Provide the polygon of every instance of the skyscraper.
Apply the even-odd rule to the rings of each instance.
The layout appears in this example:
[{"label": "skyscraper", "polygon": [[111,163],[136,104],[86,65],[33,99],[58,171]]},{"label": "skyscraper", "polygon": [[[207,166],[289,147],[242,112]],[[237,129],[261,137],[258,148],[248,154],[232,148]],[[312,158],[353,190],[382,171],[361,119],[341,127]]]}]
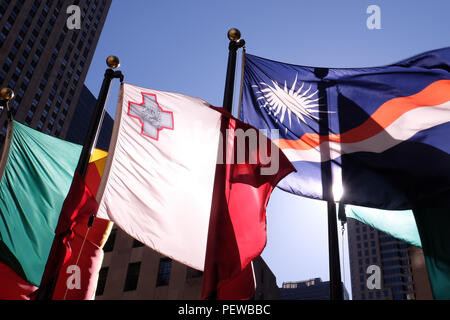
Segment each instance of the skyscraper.
[{"label": "skyscraper", "polygon": [[[411,246],[386,234],[356,220],[349,218],[347,222],[348,228],[348,237],[352,292],[352,296],[354,300],[398,300],[431,299],[431,293],[427,279],[426,269],[424,266],[423,254],[420,255],[421,250]],[[374,272],[372,267],[379,268],[380,282],[379,288],[370,288],[367,284],[367,280]]]},{"label": "skyscraper", "polygon": [[[9,103],[13,114],[16,120],[38,130],[64,139],[69,126],[102,29],[112,0],[37,0],[33,1],[17,0],[2,0],[0,6],[0,87],[9,87],[15,91],[15,99]],[[72,4],[79,10],[80,28],[68,29],[67,20],[72,17],[77,18],[77,11],[67,10]],[[2,112],[0,116],[0,143],[3,142],[6,131],[6,112]]]},{"label": "skyscraper", "polygon": [[[94,112],[95,107],[97,103],[97,99],[86,86],[83,86],[77,105],[72,117],[69,128],[66,135],[65,140],[82,145],[83,145],[89,128],[90,122],[85,120],[91,118]],[[96,148],[106,151],[108,151],[114,123],[114,121],[107,111],[105,110],[101,127],[97,141]]]}]

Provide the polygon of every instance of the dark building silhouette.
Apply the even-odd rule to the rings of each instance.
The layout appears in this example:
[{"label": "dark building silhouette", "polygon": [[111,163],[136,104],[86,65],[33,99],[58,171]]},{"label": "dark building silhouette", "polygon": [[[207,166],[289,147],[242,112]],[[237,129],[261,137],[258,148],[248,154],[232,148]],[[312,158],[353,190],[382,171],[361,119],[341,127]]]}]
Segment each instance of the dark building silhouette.
[{"label": "dark building silhouette", "polygon": [[[65,139],[75,109],[102,29],[112,0],[1,0],[0,5],[0,87],[8,87],[14,90],[15,98],[10,104],[15,120],[44,132]],[[80,9],[80,29],[68,30],[67,21],[71,14],[67,14],[67,8],[71,5],[77,5]],[[0,143],[3,142],[6,131],[6,112],[0,112]]]},{"label": "dark building silhouette", "polygon": [[256,300],[276,300],[280,299],[280,291],[277,285],[275,276],[269,267],[266,263],[261,257],[258,257],[252,261],[253,263],[254,273],[256,284],[256,288],[254,298]]},{"label": "dark building silhouette", "polygon": [[[76,107],[74,111],[70,126],[66,135],[65,140],[82,145],[83,145],[88,129],[97,101],[97,100],[84,84]],[[105,111],[101,128],[96,147],[105,151],[108,151],[110,141],[114,122],[111,116]]]},{"label": "dark building silhouette", "polygon": [[[308,280],[295,282],[284,282],[280,291],[280,300],[330,300],[330,285],[329,281],[323,282],[320,277]],[[344,300],[349,300],[349,296],[347,290],[343,284],[343,294]]]}]

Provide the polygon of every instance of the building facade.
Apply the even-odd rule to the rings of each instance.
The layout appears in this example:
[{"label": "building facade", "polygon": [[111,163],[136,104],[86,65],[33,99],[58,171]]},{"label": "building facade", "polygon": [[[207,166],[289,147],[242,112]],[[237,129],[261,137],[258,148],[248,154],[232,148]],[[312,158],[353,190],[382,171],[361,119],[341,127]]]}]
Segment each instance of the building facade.
[{"label": "building facade", "polygon": [[[280,288],[280,300],[330,300],[330,282],[328,281],[323,282],[320,277],[307,280],[294,282],[285,282],[282,284],[282,288]],[[343,296],[344,300],[349,300],[349,296],[344,284],[343,287]]]},{"label": "building facade", "polygon": [[[347,222],[348,228],[348,237],[352,292],[352,296],[354,300],[400,300],[431,299],[432,297],[423,257],[422,250],[390,236],[356,220],[349,218]],[[375,272],[373,266],[379,270],[380,277],[379,288],[366,285],[368,280]],[[373,277],[368,281],[372,283]]]},{"label": "building facade", "polygon": [[[90,123],[90,121],[86,121],[86,119],[91,119],[92,116],[97,103],[97,99],[90,91],[87,87],[83,85],[77,105],[73,113],[69,128],[66,135],[65,140],[82,145],[83,146]],[[96,147],[104,151],[108,151],[113,128],[114,121],[105,109],[100,132],[97,140]]]},{"label": "building facade", "polygon": [[[114,227],[104,247],[104,260],[100,271],[95,300],[197,300],[201,299],[202,283],[202,272],[189,267],[162,255],[129,236],[119,228]],[[279,289],[276,284],[276,278],[263,259],[259,257],[253,261],[256,284],[255,300],[273,300],[279,298]]]},{"label": "building facade", "polygon": [[[9,103],[15,120],[41,131],[65,139],[75,109],[102,29],[112,0],[2,0],[0,4],[0,87],[9,87],[15,91],[15,99]],[[76,5],[80,10],[80,29],[68,30],[67,21],[73,12],[67,13],[67,8],[72,5]],[[0,116],[0,139],[2,144],[6,131],[6,112],[2,112]]]}]

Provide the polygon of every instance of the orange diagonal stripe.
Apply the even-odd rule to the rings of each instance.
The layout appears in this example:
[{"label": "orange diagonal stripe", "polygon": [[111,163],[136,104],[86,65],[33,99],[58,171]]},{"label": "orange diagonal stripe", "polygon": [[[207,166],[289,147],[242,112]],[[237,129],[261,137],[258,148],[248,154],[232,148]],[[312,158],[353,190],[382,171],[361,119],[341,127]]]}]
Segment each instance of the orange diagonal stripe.
[{"label": "orange diagonal stripe", "polygon": [[450,80],[439,80],[434,82],[418,93],[410,96],[391,99],[380,106],[364,123],[357,127],[341,134],[334,134],[327,136],[323,136],[313,133],[307,133],[297,140],[280,139],[274,142],[282,149],[289,149],[306,150],[316,148],[320,143],[328,141],[346,143],[351,143],[361,141],[369,138],[380,132],[386,128],[396,120],[403,114],[416,108],[429,106],[430,107],[442,104],[450,100]]}]

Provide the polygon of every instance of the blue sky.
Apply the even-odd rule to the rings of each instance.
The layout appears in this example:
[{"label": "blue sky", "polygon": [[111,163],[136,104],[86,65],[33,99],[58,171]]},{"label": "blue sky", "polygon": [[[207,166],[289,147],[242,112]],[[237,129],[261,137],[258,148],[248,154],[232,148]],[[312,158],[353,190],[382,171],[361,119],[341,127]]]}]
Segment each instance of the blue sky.
[{"label": "blue sky", "polygon": [[[188,1],[174,0],[114,0],[111,8],[86,80],[86,85],[96,96],[99,91],[105,68],[105,57],[113,54],[120,57],[125,81],[143,87],[178,92],[202,98],[217,106],[222,106],[228,51],[227,30],[232,27],[239,28],[246,43],[247,52],[259,56],[293,64],[323,67],[368,67],[389,64],[428,50],[449,46],[450,18],[450,0],[425,1],[349,0],[342,1],[324,0],[247,0],[243,1],[195,0]],[[267,246],[262,255],[275,274],[279,285],[284,281],[297,281],[317,277],[329,280],[326,208],[325,203],[293,196],[276,189],[272,195],[267,209],[268,233]],[[373,4],[381,8],[381,30],[370,30],[366,27],[367,7]],[[111,88],[107,109],[114,116],[118,89],[117,81]],[[345,263],[345,286],[350,290],[349,266]],[[345,261],[348,257],[348,251],[345,243]],[[240,79],[238,70],[236,81],[238,85]]]}]

